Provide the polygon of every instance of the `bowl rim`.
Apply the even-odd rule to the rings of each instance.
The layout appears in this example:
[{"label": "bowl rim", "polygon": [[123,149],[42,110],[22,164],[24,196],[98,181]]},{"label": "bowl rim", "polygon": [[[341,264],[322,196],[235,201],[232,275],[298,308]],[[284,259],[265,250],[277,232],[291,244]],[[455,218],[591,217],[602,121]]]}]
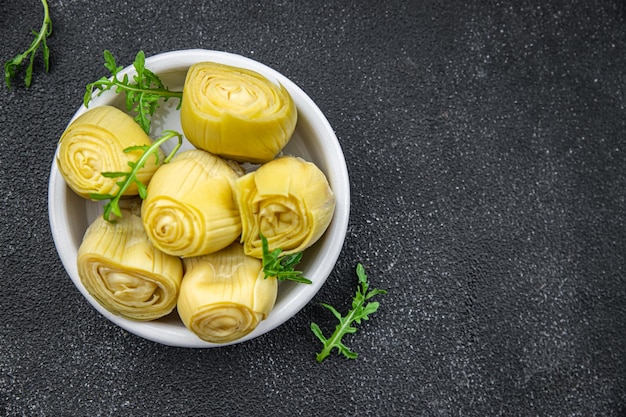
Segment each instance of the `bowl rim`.
[{"label": "bowl rim", "polygon": [[[48,198],[49,224],[57,253],[70,279],[84,297],[99,313],[110,321],[128,332],[150,341],[174,347],[201,348],[221,347],[244,342],[260,336],[276,328],[294,316],[315,296],[334,268],[343,247],[347,232],[350,210],[350,186],[346,161],[338,139],[327,118],[309,96],[296,84],[273,68],[247,57],[229,52],[204,49],[183,49],[156,54],[145,58],[145,66],[157,74],[173,71],[185,71],[192,64],[203,61],[213,61],[252,69],[285,86],[295,101],[299,114],[305,114],[316,122],[313,128],[327,138],[324,143],[326,165],[332,170],[326,173],[335,194],[336,206],[332,221],[325,233],[326,237],[323,242],[311,275],[316,277],[315,281],[297,293],[306,295],[288,300],[280,311],[274,311],[249,334],[237,340],[228,343],[216,344],[203,341],[180,323],[172,323],[160,321],[148,322],[137,322],[113,314],[100,305],[87,291],[80,280],[76,263],[77,248],[70,245],[62,238],[67,235],[65,226],[69,220],[67,210],[58,210],[59,202],[64,202],[68,193],[72,193],[59,172],[56,161],[58,145],[51,165],[48,189]],[[115,97],[114,92],[106,92],[93,101],[98,105],[105,105]],[[82,104],[67,125],[88,109]],[[120,75],[135,73],[131,64],[121,71]]]}]

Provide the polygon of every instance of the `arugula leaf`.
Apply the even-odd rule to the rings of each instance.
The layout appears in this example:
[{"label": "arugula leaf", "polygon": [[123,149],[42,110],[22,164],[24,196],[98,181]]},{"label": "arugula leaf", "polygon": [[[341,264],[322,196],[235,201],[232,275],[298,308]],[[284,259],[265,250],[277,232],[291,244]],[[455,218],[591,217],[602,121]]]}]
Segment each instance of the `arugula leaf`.
[{"label": "arugula leaf", "polygon": [[26,71],[24,81],[26,88],[30,87],[32,80],[34,59],[37,51],[42,47],[43,58],[46,72],[49,72],[49,64],[50,52],[46,40],[52,33],[52,22],[50,17],[48,5],[46,0],[40,0],[43,6],[44,12],[43,22],[39,32],[32,30],[32,33],[35,38],[27,49],[4,64],[5,78],[5,82],[8,88],[11,88],[11,79],[15,77],[19,68],[24,60],[28,59],[29,61]]},{"label": "arugula leaf", "polygon": [[282,281],[289,280],[301,283],[310,284],[313,282],[312,281],[303,276],[301,271],[294,270],[295,266],[301,261],[302,256],[302,252],[281,256],[282,249],[278,248],[270,252],[268,242],[263,234],[259,234],[262,242],[262,262],[265,278],[274,277]]},{"label": "arugula leaf", "polygon": [[174,137],[178,137],[178,142],[175,147],[163,161],[162,163],[167,163],[171,160],[182,144],[182,134],[171,130],[163,131],[163,136],[156,140],[150,145],[133,146],[123,149],[126,153],[137,150],[142,150],[144,152],[136,162],[129,161],[128,164],[131,169],[129,172],[102,172],[101,175],[108,178],[123,178],[116,184],[120,187],[116,194],[103,194],[91,193],[90,198],[101,201],[104,200],[110,200],[104,205],[103,212],[103,216],[105,220],[112,222],[111,215],[122,217],[121,210],[119,206],[119,202],[123,194],[133,182],[137,186],[139,195],[144,200],[147,194],[147,187],[137,177],[138,172],[152,155],[155,156],[157,166],[160,161],[158,150],[162,144]]},{"label": "arugula leaf", "polygon": [[172,91],[168,89],[157,75],[145,67],[145,55],[143,51],[138,52],[133,63],[136,73],[131,80],[126,73],[121,79],[117,78],[123,67],[117,65],[115,58],[110,51],[104,50],[104,66],[111,74],[111,78],[103,77],[96,81],[87,85],[83,102],[86,108],[96,93],[97,97],[106,91],[112,90],[116,93],[124,92],[126,96],[126,105],[127,111],[136,113],[135,120],[146,133],[150,133],[151,118],[159,107],[162,99],[166,101],[171,98],[182,99],[182,91]]},{"label": "arugula leaf", "polygon": [[356,333],[357,329],[353,324],[361,324],[362,320],[369,320],[369,315],[377,311],[379,307],[379,303],[374,301],[367,301],[376,295],[382,294],[386,294],[387,290],[375,289],[369,290],[369,285],[363,265],[359,263],[356,268],[356,272],[358,277],[359,286],[352,302],[352,306],[349,312],[344,316],[329,304],[322,303],[339,321],[331,337],[327,338],[324,336],[319,326],[315,323],[311,323],[311,330],[315,335],[323,344],[323,349],[317,354],[316,358],[318,362],[322,362],[331,352],[335,348],[348,359],[356,359],[358,354],[343,344],[342,339],[344,335]]}]

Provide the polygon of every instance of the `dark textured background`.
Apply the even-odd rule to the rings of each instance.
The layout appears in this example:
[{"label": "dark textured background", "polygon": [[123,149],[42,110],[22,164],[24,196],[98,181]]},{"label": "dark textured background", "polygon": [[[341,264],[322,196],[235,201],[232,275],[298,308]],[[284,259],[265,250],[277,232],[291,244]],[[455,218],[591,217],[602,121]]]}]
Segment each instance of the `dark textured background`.
[{"label": "dark textured background", "polygon": [[[10,416],[278,415],[290,416],[626,416],[626,146],[625,141],[626,33],[624,1],[310,1],[306,2],[50,0],[53,24],[51,72],[45,75],[38,57],[31,89],[0,87],[0,188],[2,276],[0,282],[0,412]],[[141,48],[149,55],[185,48],[217,49],[241,54],[271,66],[301,86],[326,114],[344,149],[351,177],[352,201],[351,219],[343,252],[325,287],[298,315],[274,331],[250,342],[220,349],[199,350],[165,347],[136,337],[104,320],[76,291],[58,259],[47,224],[47,179],[57,140],[81,102],[85,84],[105,75],[101,52],[107,48],[126,66]],[[335,319],[319,305],[320,301],[347,308],[355,287],[354,265],[363,262],[374,286],[389,290],[378,312],[345,342],[361,355],[353,361],[334,355],[319,365],[314,356],[321,346],[309,330],[311,320],[330,332]],[[5,61],[25,48],[42,22],[41,6],[37,0],[6,1],[0,5],[0,58]]]}]

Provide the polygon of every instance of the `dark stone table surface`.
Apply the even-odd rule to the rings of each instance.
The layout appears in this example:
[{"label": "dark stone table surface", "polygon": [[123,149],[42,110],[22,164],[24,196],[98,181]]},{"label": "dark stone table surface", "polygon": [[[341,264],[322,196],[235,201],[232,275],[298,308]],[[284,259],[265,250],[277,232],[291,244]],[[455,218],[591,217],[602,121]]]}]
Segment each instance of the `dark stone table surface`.
[{"label": "dark stone table surface", "polygon": [[[622,0],[526,1],[262,1],[52,0],[51,72],[44,73],[40,53],[36,59],[32,87],[24,88],[20,73],[12,88],[0,87],[0,259],[0,414],[10,416],[567,416],[625,416],[626,408],[626,5]],[[140,49],[148,56],[189,47],[234,52],[271,66],[298,84],[322,109],[336,132],[347,161],[351,188],[351,216],[343,251],[325,286],[297,315],[272,332],[248,342],[212,350],[167,347],[133,335],[103,318],[77,291],[60,262],[50,232],[47,209],[49,172],[58,138],[81,102],[85,85],[104,75],[102,51],[108,49],[126,66]],[[344,341],[360,355],[353,361],[334,354],[319,364],[314,359],[321,345],[308,328],[313,320],[329,331],[335,318],[319,304],[326,301],[345,311],[356,287],[355,263],[363,263],[374,286],[388,290],[377,313]],[[4,62],[26,48],[42,22],[42,6],[37,0],[15,0],[0,5],[0,58]]]}]

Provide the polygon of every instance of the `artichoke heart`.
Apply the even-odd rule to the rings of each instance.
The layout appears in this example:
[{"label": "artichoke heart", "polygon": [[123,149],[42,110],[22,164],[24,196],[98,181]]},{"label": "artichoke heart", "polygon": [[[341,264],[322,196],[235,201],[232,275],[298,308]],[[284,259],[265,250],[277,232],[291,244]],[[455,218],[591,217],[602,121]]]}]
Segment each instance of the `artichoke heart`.
[{"label": "artichoke heart", "polygon": [[284,86],[275,84],[261,74],[250,70],[212,62],[200,62],[190,67],[185,80],[181,105],[181,125],[187,139],[196,147],[226,158],[241,162],[262,163],[271,160],[280,152],[290,139],[295,129],[297,118],[297,109],[291,96]]},{"label": "artichoke heart", "polygon": [[241,222],[235,196],[235,181],[241,174],[223,159],[202,150],[189,150],[179,154],[168,163],[160,167],[154,175],[147,189],[147,195],[142,205],[141,215],[146,232],[155,246],[164,252],[174,256],[187,257],[205,255],[222,249],[237,239],[241,232]]},{"label": "artichoke heart", "polygon": [[266,238],[271,249],[280,248],[285,255],[301,252],[315,243],[323,234],[331,222],[335,207],[335,196],[323,172],[314,164],[297,157],[285,156],[264,164],[258,169],[239,178],[237,182],[237,199],[240,210],[242,223],[242,233],[241,238],[246,254],[262,259],[262,247],[260,233]]},{"label": "artichoke heart", "polygon": [[[134,163],[142,156],[143,151],[139,149],[126,152],[124,150],[132,146],[152,145],[152,141],[131,116],[112,106],[93,107],[78,117],[66,128],[59,141],[59,148],[56,160],[60,173],[70,188],[77,194],[84,198],[90,198],[90,194],[115,194],[119,189],[117,182],[121,179],[102,176],[103,172],[130,172],[129,162]],[[149,158],[144,167],[138,171],[137,179],[146,185],[158,167],[155,158]],[[124,195],[138,195],[138,189],[134,182],[124,193]]]},{"label": "artichoke heart", "polygon": [[131,319],[144,321],[157,319],[171,313],[176,305],[183,273],[182,263],[179,258],[167,255],[155,248],[149,241],[140,218],[131,211],[123,209],[123,216],[114,223],[106,221],[101,215],[88,227],[78,251],[77,262],[79,276],[87,291],[104,307],[112,313]]},{"label": "artichoke heart", "polygon": [[252,331],[268,316],[276,301],[278,286],[276,278],[264,278],[261,260],[246,256],[240,243],[235,242],[220,251],[204,256],[183,259],[185,272],[178,301],[178,313],[185,326],[203,340],[213,343],[228,343],[243,337]]}]

